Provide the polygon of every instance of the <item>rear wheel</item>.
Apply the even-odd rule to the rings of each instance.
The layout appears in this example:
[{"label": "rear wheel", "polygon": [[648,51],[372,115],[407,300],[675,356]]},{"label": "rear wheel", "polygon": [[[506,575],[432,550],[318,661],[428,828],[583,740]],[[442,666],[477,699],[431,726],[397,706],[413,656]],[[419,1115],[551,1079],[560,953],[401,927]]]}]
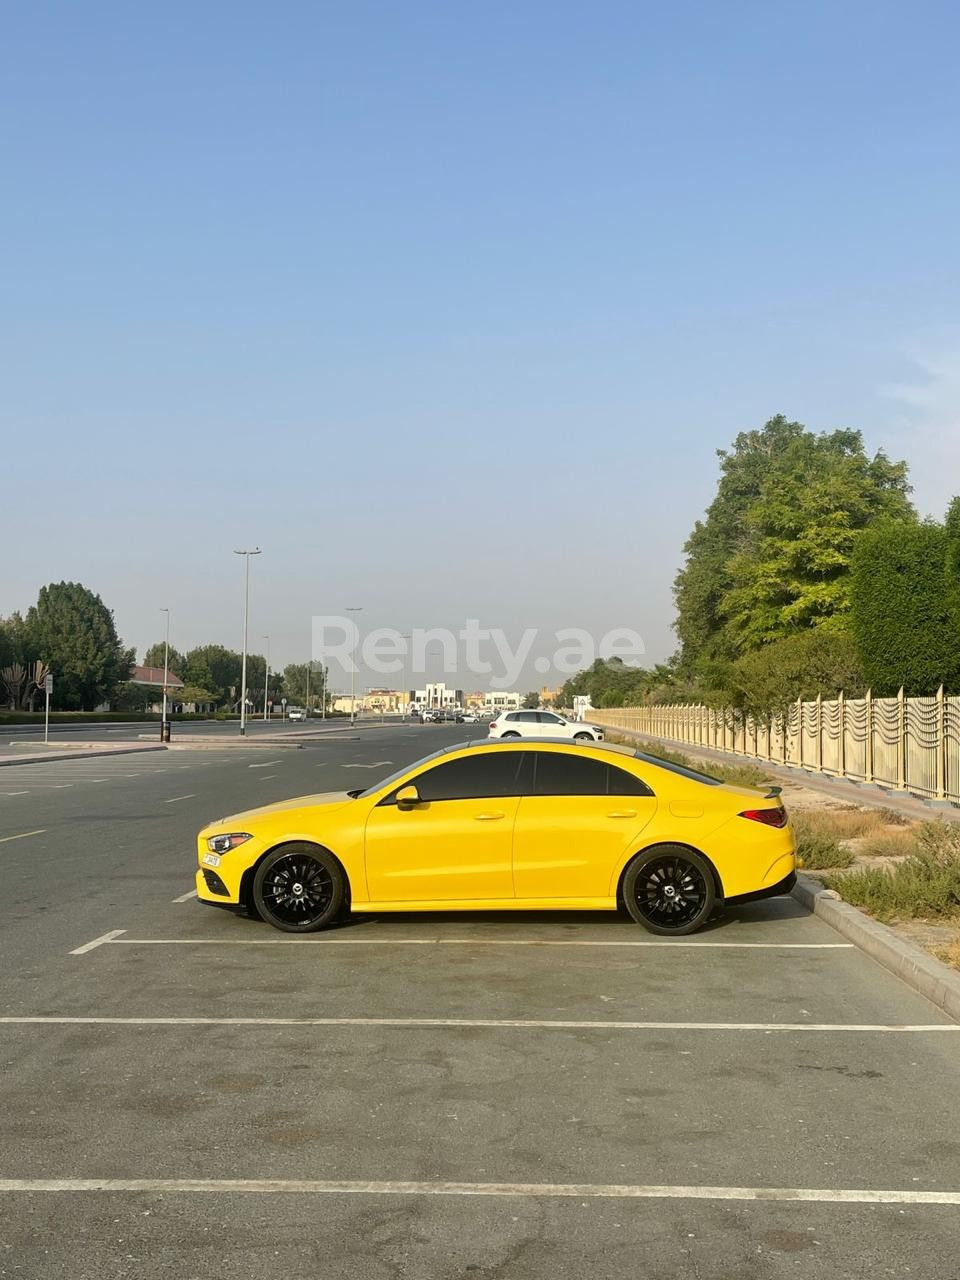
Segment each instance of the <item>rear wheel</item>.
[{"label": "rear wheel", "polygon": [[680,845],[664,845],[638,855],[628,868],[623,883],[623,894],[626,908],[634,920],[653,933],[674,936],[693,933],[711,917],[716,901],[713,874],[707,861],[694,851]]},{"label": "rear wheel", "polygon": [[501,734],[501,739],[512,739],[521,737],[519,733],[515,731],[505,732],[506,733]]},{"label": "rear wheel", "polygon": [[326,850],[314,845],[298,843],[283,846],[268,854],[258,866],[253,883],[253,900],[258,913],[273,926],[285,932],[304,933],[322,929],[335,918],[343,906],[346,896],[345,878],[338,862]]}]

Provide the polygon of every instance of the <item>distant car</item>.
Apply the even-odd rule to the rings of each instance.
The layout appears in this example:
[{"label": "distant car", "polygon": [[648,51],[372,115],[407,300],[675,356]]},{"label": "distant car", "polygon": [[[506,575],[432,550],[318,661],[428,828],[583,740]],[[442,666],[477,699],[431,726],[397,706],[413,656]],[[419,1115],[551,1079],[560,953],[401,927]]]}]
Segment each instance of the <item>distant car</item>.
[{"label": "distant car", "polygon": [[456,723],[476,723],[480,720],[478,714],[472,711],[466,711],[456,714]]},{"label": "distant car", "polygon": [[287,712],[287,718],[292,721],[303,721],[307,719],[307,713],[305,709],[299,708],[290,708]]},{"label": "distant car", "polygon": [[603,741],[603,728],[588,723],[571,721],[551,711],[520,710],[500,714],[488,727],[488,736],[492,738],[568,738],[580,741]]}]

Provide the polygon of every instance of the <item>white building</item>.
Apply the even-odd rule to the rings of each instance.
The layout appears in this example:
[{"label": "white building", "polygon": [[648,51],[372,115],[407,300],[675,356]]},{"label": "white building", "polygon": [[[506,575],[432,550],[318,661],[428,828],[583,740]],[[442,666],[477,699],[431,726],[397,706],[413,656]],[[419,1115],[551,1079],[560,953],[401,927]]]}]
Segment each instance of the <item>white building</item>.
[{"label": "white building", "polygon": [[522,706],[523,695],[516,692],[495,691],[485,694],[484,708],[496,713],[517,710]]},{"label": "white building", "polygon": [[442,682],[428,683],[424,689],[410,691],[410,701],[413,707],[423,710],[428,708],[459,709],[463,707],[464,696],[462,690],[449,688]]}]

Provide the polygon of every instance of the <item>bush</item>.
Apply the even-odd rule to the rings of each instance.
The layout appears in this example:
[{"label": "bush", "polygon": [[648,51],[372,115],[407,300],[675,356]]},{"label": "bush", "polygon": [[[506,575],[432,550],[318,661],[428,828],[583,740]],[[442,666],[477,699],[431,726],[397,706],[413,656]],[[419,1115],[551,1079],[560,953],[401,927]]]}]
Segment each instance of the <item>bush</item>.
[{"label": "bush", "polygon": [[797,843],[797,853],[802,862],[803,868],[809,870],[839,869],[850,866],[855,856],[848,850],[843,848],[835,835],[815,824],[807,823],[803,814],[791,820]]},{"label": "bush", "polygon": [[917,852],[901,862],[890,867],[867,868],[828,878],[827,883],[847,901],[866,910],[881,920],[900,918],[952,918],[960,915],[960,827],[939,821],[924,823],[916,832]]}]

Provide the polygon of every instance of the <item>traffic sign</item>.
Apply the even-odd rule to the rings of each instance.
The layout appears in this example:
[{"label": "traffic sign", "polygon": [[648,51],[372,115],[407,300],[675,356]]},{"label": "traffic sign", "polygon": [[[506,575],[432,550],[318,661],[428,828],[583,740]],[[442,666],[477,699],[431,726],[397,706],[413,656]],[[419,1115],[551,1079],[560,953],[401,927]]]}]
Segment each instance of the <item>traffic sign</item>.
[{"label": "traffic sign", "polygon": [[53,691],[53,675],[48,673],[45,677],[44,686],[45,692],[48,694]]}]

